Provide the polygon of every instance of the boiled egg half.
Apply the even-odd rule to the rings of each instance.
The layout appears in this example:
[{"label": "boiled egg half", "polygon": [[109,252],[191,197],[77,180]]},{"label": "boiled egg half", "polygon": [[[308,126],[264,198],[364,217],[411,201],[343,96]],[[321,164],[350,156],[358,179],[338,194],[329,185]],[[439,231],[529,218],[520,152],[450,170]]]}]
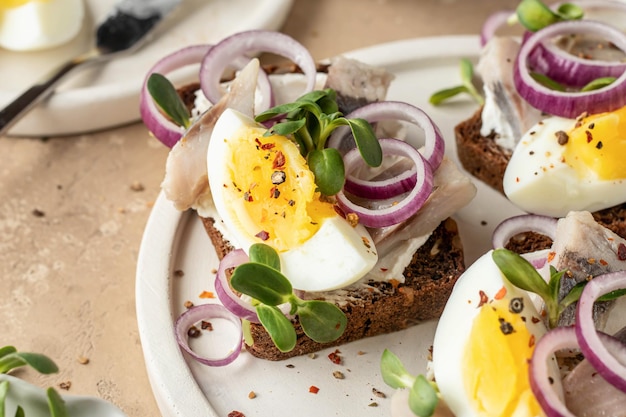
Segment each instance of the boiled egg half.
[{"label": "boiled egg half", "polygon": [[509,200],[522,209],[528,212],[556,217],[564,217],[569,211],[595,211],[614,206],[626,201],[626,165],[623,160],[626,153],[626,107],[615,111],[580,117],[575,120],[556,117],[549,117],[538,123],[524,135],[517,145],[508,164],[503,180],[504,191]]},{"label": "boiled egg half", "polygon": [[217,121],[211,136],[207,156],[209,183],[215,207],[229,234],[235,241],[231,243],[247,252],[253,243],[264,243],[274,248],[279,254],[281,261],[281,271],[291,282],[294,288],[309,291],[326,291],[346,286],[361,278],[374,267],[378,257],[370,235],[361,224],[353,225],[337,213],[333,204],[321,198],[314,181],[314,177],[295,143],[286,137],[277,135],[265,136],[266,129],[247,116],[232,109],[226,109]]},{"label": "boiled egg half", "polygon": [[83,19],[85,14],[83,0],[0,0],[0,47],[11,50],[20,51],[32,51],[55,47],[70,41],[78,34],[83,24]]},{"label": "boiled egg half", "polygon": [[[544,415],[531,389],[528,374],[528,362],[532,355],[535,344],[545,333],[546,329],[528,293],[513,286],[506,280],[493,260],[491,250],[472,264],[458,280],[448,301],[437,326],[433,347],[433,366],[434,377],[442,398],[456,417],[487,416],[504,416],[531,417]],[[561,391],[558,366],[553,358],[551,365],[551,375],[555,381],[554,388]]]}]

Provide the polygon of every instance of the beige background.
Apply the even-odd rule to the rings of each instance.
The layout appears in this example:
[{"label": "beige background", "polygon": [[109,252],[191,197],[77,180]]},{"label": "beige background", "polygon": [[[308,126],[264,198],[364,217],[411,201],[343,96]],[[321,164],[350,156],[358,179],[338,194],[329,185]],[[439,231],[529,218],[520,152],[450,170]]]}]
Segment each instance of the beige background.
[{"label": "beige background", "polygon": [[[28,371],[17,374],[42,386],[71,382],[69,393],[99,396],[116,404],[130,417],[159,416],[145,370],[135,315],[134,291],[135,269],[141,236],[153,202],[159,192],[167,150],[149,135],[141,123],[131,125],[92,134],[50,139],[0,138],[0,274],[2,281],[0,304],[0,344],[14,344],[20,350],[44,352],[55,360],[62,370],[59,374],[43,378]],[[296,0],[284,30],[308,47],[317,60],[346,51],[392,40],[450,34],[477,34],[485,17],[499,8],[512,8],[518,1],[508,0]],[[81,357],[90,360],[87,364],[78,363]]]}]

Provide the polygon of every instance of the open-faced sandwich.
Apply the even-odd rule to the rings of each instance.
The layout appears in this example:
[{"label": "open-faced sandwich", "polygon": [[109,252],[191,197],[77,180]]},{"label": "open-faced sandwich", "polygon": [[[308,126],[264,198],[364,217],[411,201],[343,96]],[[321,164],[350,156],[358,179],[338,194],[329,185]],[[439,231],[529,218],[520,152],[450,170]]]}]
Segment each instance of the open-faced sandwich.
[{"label": "open-faced sandwich", "polygon": [[[621,301],[615,299],[626,292],[626,240],[596,222],[589,212],[570,212],[566,217],[558,219],[533,215],[523,215],[505,220],[495,231],[492,249],[474,262],[458,280],[438,323],[433,345],[430,371],[420,376],[410,375],[393,352],[385,351],[381,364],[383,377],[390,386],[400,388],[393,397],[392,416],[511,416],[524,417],[547,416],[626,416],[626,329]],[[508,240],[522,230],[539,232],[548,236],[553,242],[549,249],[519,253],[504,248]]]},{"label": "open-faced sandwich", "polygon": [[[165,58],[150,71],[142,97],[142,116],[150,131],[170,148],[162,190],[178,210],[196,210],[221,261],[214,285],[221,304],[199,305],[187,311],[176,321],[180,344],[190,354],[209,364],[222,365],[237,358],[239,346],[226,358],[215,360],[200,358],[187,346],[187,329],[197,321],[221,315],[241,324],[247,351],[260,358],[278,360],[383,333],[400,330],[423,321],[439,317],[456,281],[465,268],[461,242],[453,215],[475,196],[475,186],[444,154],[444,142],[438,128],[423,111],[407,103],[384,100],[393,75],[340,56],[321,67],[316,65],[307,50],[285,34],[254,31],[236,34],[215,45],[190,47]],[[199,88],[177,90],[162,76],[184,65],[201,62]],[[242,58],[252,52],[269,52],[291,58],[298,73],[268,74],[257,59]],[[233,81],[223,82],[226,67],[236,69]]]},{"label": "open-faced sandwich", "polygon": [[524,33],[519,36],[493,36],[497,15],[486,24],[482,39],[484,44],[475,75],[482,87],[483,104],[474,115],[455,128],[457,151],[461,165],[471,174],[502,193],[525,212],[560,217],[572,210],[586,210],[592,212],[597,220],[622,236],[626,236],[626,172],[623,160],[626,131],[626,27],[626,6],[623,2],[611,1],[576,2],[548,7],[537,0],[523,0],[517,9],[516,20],[524,25]]}]

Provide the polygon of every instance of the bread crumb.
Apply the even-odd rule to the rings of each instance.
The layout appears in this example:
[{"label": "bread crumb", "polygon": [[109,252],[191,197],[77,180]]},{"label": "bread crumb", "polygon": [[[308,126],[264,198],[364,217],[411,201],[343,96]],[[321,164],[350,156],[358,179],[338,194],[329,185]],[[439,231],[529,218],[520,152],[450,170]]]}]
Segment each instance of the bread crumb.
[{"label": "bread crumb", "polygon": [[376,388],[372,388],[372,393],[377,397],[382,398],[386,398],[386,394],[381,391],[377,390]]},{"label": "bread crumb", "polygon": [[309,353],[308,356],[310,359],[315,359],[317,358],[317,354],[315,353]]},{"label": "bread crumb", "polygon": [[183,271],[179,269],[180,270],[175,270],[174,273],[174,277],[179,278],[183,277],[184,275],[184,271]]},{"label": "bread crumb", "polygon": [[131,190],[136,192],[140,192],[145,190],[145,187],[139,181],[135,181],[131,184],[130,188]]},{"label": "bread crumb", "polygon": [[85,365],[89,363],[89,358],[88,358],[84,356],[79,356],[77,359],[78,363]]},{"label": "bread crumb", "polygon": [[249,395],[248,393],[248,398],[251,399],[253,399],[257,397],[256,393],[254,391],[250,391]]},{"label": "bread crumb", "polygon": [[184,307],[189,309],[190,308],[194,306],[193,302],[192,302],[188,300],[184,302]]},{"label": "bread crumb", "polygon": [[71,381],[64,381],[66,382],[62,382],[59,384],[59,388],[68,391],[71,387]]},{"label": "bread crumb", "polygon": [[368,407],[378,407],[378,403],[377,402],[373,402],[369,404],[368,403]]},{"label": "bread crumb", "polygon": [[345,375],[342,372],[338,371],[334,371],[333,374],[334,378],[339,379],[345,379]]},{"label": "bread crumb", "polygon": [[45,216],[45,212],[36,208],[32,210],[32,215],[40,218]]}]

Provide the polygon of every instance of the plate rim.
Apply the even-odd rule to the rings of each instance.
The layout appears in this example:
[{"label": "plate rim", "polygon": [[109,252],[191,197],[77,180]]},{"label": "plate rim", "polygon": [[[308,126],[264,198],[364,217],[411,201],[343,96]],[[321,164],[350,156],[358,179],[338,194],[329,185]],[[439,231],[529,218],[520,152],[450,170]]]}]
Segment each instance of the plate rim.
[{"label": "plate rim", "polygon": [[[193,213],[177,211],[161,190],[156,200],[145,227],[139,250],[136,273],[136,312],[140,338],[150,383],[159,408],[164,417],[183,416],[218,416],[208,398],[203,394],[174,339],[173,312],[169,290],[171,286],[171,269],[172,250],[176,245],[176,241],[179,231],[183,229],[186,221],[192,217]],[[406,63],[416,60],[439,58],[451,58],[457,56],[477,56],[479,52],[479,37],[475,35],[454,35],[413,38],[383,43],[342,53],[344,56],[360,60],[367,64],[381,66]],[[153,367],[164,354],[164,351],[168,352],[170,365],[167,370],[174,372],[166,377],[163,372],[156,372]],[[156,332],[162,336],[168,333],[172,335],[168,340],[159,339],[157,344],[153,338]],[[159,253],[168,253],[154,260],[147,251],[154,252],[155,244]],[[168,307],[158,309],[156,316],[153,307],[157,301]]]}]

